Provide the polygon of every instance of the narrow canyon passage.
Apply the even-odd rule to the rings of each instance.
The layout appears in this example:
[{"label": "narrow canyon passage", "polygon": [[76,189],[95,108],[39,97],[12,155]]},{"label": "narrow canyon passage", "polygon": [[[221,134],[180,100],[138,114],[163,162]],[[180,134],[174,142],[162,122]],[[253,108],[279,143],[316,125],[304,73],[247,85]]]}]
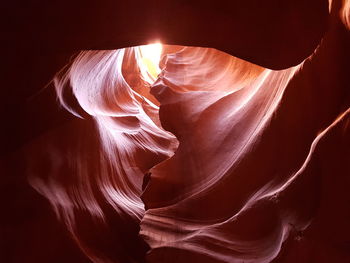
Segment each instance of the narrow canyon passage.
[{"label": "narrow canyon passage", "polygon": [[[229,40],[219,49],[213,48],[222,40],[214,37],[200,48],[202,37],[188,44],[177,30],[173,35],[163,34],[163,41],[145,45],[125,45],[93,49],[81,48],[68,59],[62,59],[67,65],[59,70],[47,87],[28,100],[27,106],[18,110],[24,136],[14,143],[19,145],[5,154],[1,164],[4,177],[3,195],[7,212],[1,227],[5,242],[0,256],[11,262],[65,262],[251,262],[350,262],[349,229],[350,145],[350,103],[349,74],[350,64],[349,1],[332,1],[326,23],[321,19],[324,6],[320,4],[315,11],[315,20],[299,32],[313,31],[302,41],[293,37],[295,50],[283,55],[292,43],[266,42],[264,46],[253,42],[242,50],[246,35],[242,33],[242,40]],[[298,22],[289,24],[286,13],[279,18],[282,26],[288,25],[292,37],[307,16],[299,2],[289,8],[291,18],[299,7],[301,11]],[[187,33],[197,32],[198,28],[193,21]],[[276,48],[275,57],[262,51]],[[317,30],[312,31],[315,21],[321,21]],[[183,12],[190,12],[194,6],[188,5]]]}]

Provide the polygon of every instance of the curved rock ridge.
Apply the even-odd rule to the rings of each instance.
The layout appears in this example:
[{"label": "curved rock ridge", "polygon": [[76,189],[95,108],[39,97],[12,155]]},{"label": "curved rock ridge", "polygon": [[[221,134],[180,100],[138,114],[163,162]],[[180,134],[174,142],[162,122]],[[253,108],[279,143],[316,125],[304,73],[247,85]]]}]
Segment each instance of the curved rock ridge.
[{"label": "curved rock ridge", "polygon": [[[73,238],[93,262],[345,262],[349,261],[347,217],[349,215],[347,190],[349,186],[349,114],[350,96],[348,86],[349,53],[347,43],[350,44],[345,9],[340,14],[343,23],[334,24],[312,56],[296,66],[278,71],[264,68],[237,58],[215,49],[164,45],[160,65],[161,71],[157,78],[143,68],[140,46],[115,50],[83,51],[75,57],[71,64],[57,74],[54,82],[60,104],[78,118],[57,129],[50,131],[31,143],[25,151],[28,163],[27,168],[31,185],[49,200],[57,215],[65,224]],[[340,38],[344,40],[335,51],[334,40]],[[317,255],[317,249],[324,249],[326,256]],[[321,77],[318,72],[329,72]]]}]

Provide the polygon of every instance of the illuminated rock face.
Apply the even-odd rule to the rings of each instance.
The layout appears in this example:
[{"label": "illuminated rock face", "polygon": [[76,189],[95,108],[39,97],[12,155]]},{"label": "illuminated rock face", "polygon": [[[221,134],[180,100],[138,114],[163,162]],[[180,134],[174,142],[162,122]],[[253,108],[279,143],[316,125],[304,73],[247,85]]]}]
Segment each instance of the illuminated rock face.
[{"label": "illuminated rock face", "polygon": [[[300,85],[300,79],[314,68],[308,60],[301,65],[280,71],[265,69],[213,49],[172,46],[164,45],[161,70],[157,80],[154,69],[142,56],[142,50],[136,47],[113,51],[85,51],[78,56],[67,73],[56,79],[56,90],[61,103],[76,116],[88,113],[96,124],[83,138],[80,134],[77,141],[66,145],[54,145],[50,151],[51,166],[47,179],[40,178],[31,170],[31,184],[51,202],[56,212],[85,252],[93,260],[121,259],[142,261],[143,255],[148,249],[146,258],[150,262],[268,262],[288,260],[304,241],[308,247],[314,241],[316,229],[324,226],[322,215],[322,180],[331,185],[328,168],[321,168],[324,159],[330,159],[329,166],[336,166],[340,159],[349,157],[348,141],[349,137],[347,104],[341,105],[343,91],[332,92],[315,85]],[[70,87],[80,107],[73,108],[67,103],[65,94]],[[343,141],[336,148],[324,146],[333,140]],[[347,173],[348,165],[341,168],[339,176]],[[100,244],[93,244],[91,240],[105,240]],[[334,151],[342,154],[334,160]],[[313,59],[317,61],[317,52]]]},{"label": "illuminated rock face", "polygon": [[78,245],[89,258],[96,262],[336,262],[349,262],[349,176],[350,144],[348,71],[349,67],[349,33],[345,30],[347,12],[343,11],[342,18],[344,23],[333,24],[313,56],[295,67],[275,71],[257,66],[214,49],[164,45],[160,75],[155,63],[139,47],[105,51],[84,51],[76,57],[68,71],[59,74],[55,82],[57,94],[61,104],[75,116],[83,116],[86,120],[77,119],[39,137],[23,150],[27,162],[25,171],[32,186],[47,199]]},{"label": "illuminated rock face", "polygon": [[[163,74],[151,88],[151,93],[160,101],[160,117],[163,127],[175,134],[180,146],[171,158],[150,169],[151,176],[142,198],[148,209],[141,222],[141,234],[151,247],[148,258],[152,262],[179,262],[189,260],[201,262],[271,262],[278,259],[283,243],[298,243],[312,226],[317,212],[319,190],[315,185],[318,179],[315,164],[318,152],[322,151],[322,141],[328,140],[345,127],[350,112],[345,113],[336,120],[338,113],[333,107],[335,101],[328,100],[317,87],[296,87],[291,80],[301,74],[300,66],[276,72],[260,68],[213,50],[188,48],[167,57]],[[320,104],[328,114],[318,115]],[[309,97],[300,98],[301,92],[308,93]],[[344,156],[349,156],[349,150],[342,149]],[[304,107],[295,108],[298,104]]]}]

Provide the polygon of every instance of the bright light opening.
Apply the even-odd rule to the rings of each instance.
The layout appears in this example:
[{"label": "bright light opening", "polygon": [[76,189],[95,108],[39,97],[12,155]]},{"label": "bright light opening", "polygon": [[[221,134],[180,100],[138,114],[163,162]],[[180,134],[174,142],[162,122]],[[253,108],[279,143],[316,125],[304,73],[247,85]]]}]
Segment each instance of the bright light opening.
[{"label": "bright light opening", "polygon": [[161,70],[159,66],[160,58],[162,51],[162,44],[158,43],[154,43],[156,44],[151,44],[138,47],[140,48],[141,57],[141,61],[144,66],[147,73],[148,77],[145,78],[147,82],[152,83],[156,80]]}]

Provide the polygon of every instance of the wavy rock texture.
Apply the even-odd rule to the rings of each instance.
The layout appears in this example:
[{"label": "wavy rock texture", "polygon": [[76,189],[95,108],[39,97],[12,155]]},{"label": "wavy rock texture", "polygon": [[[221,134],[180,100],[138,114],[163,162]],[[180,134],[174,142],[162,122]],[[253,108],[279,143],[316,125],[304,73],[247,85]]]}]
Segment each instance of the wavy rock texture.
[{"label": "wavy rock texture", "polygon": [[[179,146],[173,157],[152,168],[149,182],[142,196],[144,203],[148,209],[141,223],[141,234],[151,247],[148,257],[151,262],[178,262],[189,260],[214,262],[270,262],[280,254],[282,244],[298,233],[305,231],[313,221],[317,204],[317,190],[310,182],[315,175],[305,175],[318,149],[319,141],[328,136],[332,128],[348,118],[347,112],[334,122],[339,112],[333,112],[334,101],[324,98],[315,86],[303,87],[303,91],[293,85],[293,79],[299,75],[302,65],[282,71],[263,70],[252,65],[248,66],[243,62],[215,51],[186,48],[182,51],[168,56],[163,73],[150,90],[160,102],[160,116],[163,127],[172,132],[179,139]],[[326,115],[317,115],[321,104]],[[216,70],[221,73],[210,79],[210,74]],[[326,121],[331,123],[328,127],[323,125]],[[302,93],[310,96],[294,96]],[[296,104],[303,106],[296,110]]]},{"label": "wavy rock texture", "polygon": [[350,210],[348,190],[350,186],[350,110],[349,71],[350,67],[349,2],[345,0],[339,14],[332,14],[333,21],[313,55],[296,66],[277,71],[261,67],[214,49],[164,45],[160,66],[161,72],[157,78],[148,72],[142,62],[142,48],[136,47],[114,50],[84,51],[77,55],[69,66],[57,74],[55,85],[60,104],[78,118],[38,137],[21,150],[26,162],[24,173],[29,176],[30,184],[49,201],[59,219],[63,222],[76,243],[92,262],[340,262],[350,262],[349,229]]}]

